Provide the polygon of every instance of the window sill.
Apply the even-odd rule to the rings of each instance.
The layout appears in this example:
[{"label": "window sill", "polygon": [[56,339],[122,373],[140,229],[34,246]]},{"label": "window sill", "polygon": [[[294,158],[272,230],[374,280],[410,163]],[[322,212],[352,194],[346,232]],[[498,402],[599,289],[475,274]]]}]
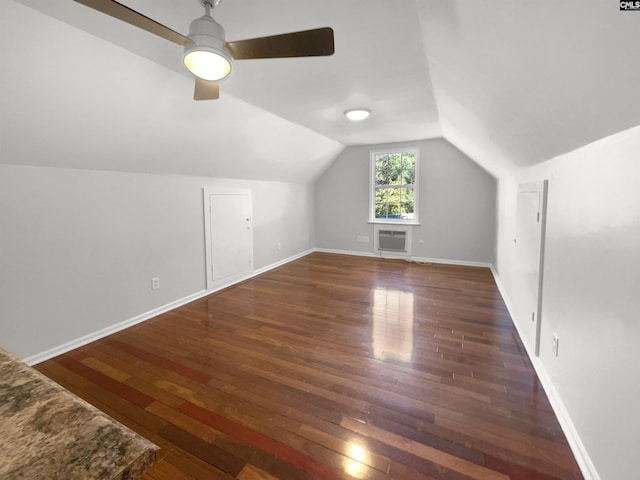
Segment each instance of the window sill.
[{"label": "window sill", "polygon": [[373,224],[399,225],[419,226],[421,224],[417,221],[413,220],[398,220],[380,219],[376,219],[374,220],[368,220],[368,223]]}]

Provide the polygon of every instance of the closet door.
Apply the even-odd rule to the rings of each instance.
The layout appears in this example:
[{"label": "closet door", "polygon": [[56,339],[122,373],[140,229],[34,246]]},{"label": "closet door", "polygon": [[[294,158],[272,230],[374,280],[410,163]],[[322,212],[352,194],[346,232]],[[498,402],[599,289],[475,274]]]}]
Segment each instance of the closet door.
[{"label": "closet door", "polygon": [[542,181],[520,185],[518,194],[516,216],[516,253],[517,269],[516,288],[514,298],[516,321],[520,327],[523,339],[537,356],[539,352],[541,321],[542,291],[542,280],[543,268],[547,181]]},{"label": "closet door", "polygon": [[252,199],[250,190],[219,190],[206,188],[204,192],[206,257],[207,261],[207,289],[236,281],[249,275],[253,272],[253,240],[252,217]]}]

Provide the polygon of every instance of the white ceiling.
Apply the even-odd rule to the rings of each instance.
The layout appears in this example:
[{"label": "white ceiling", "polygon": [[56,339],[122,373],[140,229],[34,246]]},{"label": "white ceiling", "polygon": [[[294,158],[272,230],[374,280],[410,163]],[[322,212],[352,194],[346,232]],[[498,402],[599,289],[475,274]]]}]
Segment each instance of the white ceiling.
[{"label": "white ceiling", "polygon": [[632,92],[640,83],[640,13],[619,11],[619,2],[614,0],[445,0],[418,1],[428,47],[427,51],[443,135],[477,161],[494,169],[533,165],[578,148],[601,138],[640,124],[640,97]]},{"label": "white ceiling", "polygon": [[[439,127],[419,21],[414,0],[334,0],[312,1],[282,0],[224,0],[211,14],[226,29],[227,40],[237,40],[326,26],[334,28],[336,53],[330,57],[236,61],[231,76],[221,84],[222,95],[231,95],[317,132],[346,145],[408,140],[440,135]],[[188,78],[192,78],[182,65],[182,48],[69,0],[17,0],[25,4],[176,71]],[[126,5],[183,34],[188,34],[190,22],[205,13],[198,0],[120,0]],[[346,109],[361,106],[369,107],[374,113],[364,128],[347,121],[343,114]],[[190,89],[183,92],[186,97],[193,96]]]},{"label": "white ceiling", "polygon": [[[495,175],[543,161],[613,133],[640,124],[640,98],[632,92],[640,82],[640,63],[636,48],[640,43],[640,14],[620,12],[614,0],[446,0],[225,0],[212,14],[225,28],[229,41],[324,26],[334,27],[336,52],[332,57],[237,61],[231,76],[222,83],[220,101],[193,102],[191,76],[183,69],[180,47],[68,0],[17,0],[0,4],[0,40],[5,46],[2,50],[0,162],[311,182],[347,145],[396,142],[443,136]],[[122,0],[127,5],[186,35],[190,21],[203,13],[198,0]],[[351,123],[342,116],[345,109],[362,106],[374,112],[365,122]]]}]

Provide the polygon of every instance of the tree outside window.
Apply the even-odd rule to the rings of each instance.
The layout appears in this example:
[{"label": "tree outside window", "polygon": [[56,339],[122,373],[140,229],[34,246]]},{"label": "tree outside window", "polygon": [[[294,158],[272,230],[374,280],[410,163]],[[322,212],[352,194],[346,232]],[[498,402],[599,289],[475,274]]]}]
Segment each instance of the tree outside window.
[{"label": "tree outside window", "polygon": [[380,152],[372,154],[373,186],[373,212],[375,220],[412,221],[417,220],[416,209],[416,185],[417,151],[402,151],[400,152]]}]

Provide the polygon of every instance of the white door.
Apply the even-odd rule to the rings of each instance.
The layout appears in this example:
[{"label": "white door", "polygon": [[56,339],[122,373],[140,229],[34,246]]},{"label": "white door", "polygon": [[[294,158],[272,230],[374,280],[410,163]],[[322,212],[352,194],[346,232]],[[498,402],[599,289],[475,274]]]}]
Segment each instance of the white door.
[{"label": "white door", "polygon": [[517,271],[516,286],[514,298],[516,320],[524,337],[523,341],[533,348],[535,355],[539,354],[542,295],[542,274],[544,247],[544,231],[546,212],[546,199],[547,181],[542,181],[519,186],[516,216],[516,253]]},{"label": "white door", "polygon": [[253,272],[253,242],[252,219],[252,203],[251,192],[247,190],[226,190],[204,189],[205,222],[205,234],[207,265],[207,289],[236,281],[249,275]]}]

